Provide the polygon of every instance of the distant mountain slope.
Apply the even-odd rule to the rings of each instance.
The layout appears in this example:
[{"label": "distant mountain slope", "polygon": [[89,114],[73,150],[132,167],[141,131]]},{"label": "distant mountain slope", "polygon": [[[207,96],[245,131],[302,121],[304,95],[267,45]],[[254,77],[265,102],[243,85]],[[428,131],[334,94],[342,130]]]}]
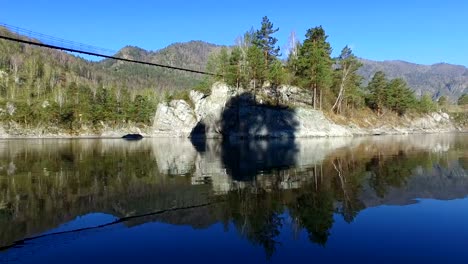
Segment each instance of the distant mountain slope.
[{"label": "distant mountain slope", "polygon": [[[6,74],[10,74],[18,85],[28,82],[33,86],[45,87],[52,83],[52,88],[56,88],[55,82],[50,80],[61,79],[60,86],[65,88],[71,81],[78,85],[83,84],[94,88],[100,85],[104,87],[124,87],[132,90],[151,89],[162,95],[166,91],[183,90],[192,88],[202,80],[203,75],[145,65],[107,59],[95,62],[89,61],[62,51],[21,44],[6,40],[0,40],[0,70]],[[123,58],[155,63],[202,71],[205,70],[209,55],[212,51],[222,48],[220,46],[200,41],[191,41],[186,43],[176,43],[156,51],[149,51],[133,46],[126,46],[119,51],[114,56]],[[27,37],[11,32],[4,27],[0,27],[0,35],[29,40]],[[6,86],[13,86],[16,84],[10,83]]]},{"label": "distant mountain slope", "polygon": [[[201,41],[191,41],[184,43],[174,43],[165,48],[154,51],[149,51],[133,46],[127,46],[118,51],[114,56],[129,59],[149,62],[197,70],[203,71],[205,69],[209,54],[213,51],[222,48],[220,46]],[[123,62],[108,59],[98,62],[98,64],[108,67],[114,67],[123,63]]]},{"label": "distant mountain slope", "polygon": [[[184,43],[176,43],[157,51],[149,51],[133,46],[127,46],[121,49],[115,56],[124,58],[190,69],[195,70],[204,71],[210,53],[221,48],[220,46],[200,41],[192,41]],[[138,81],[142,85],[146,84],[146,86],[151,87],[156,86],[162,90],[173,89],[177,90],[190,88],[197,84],[203,76],[202,75],[150,66],[129,63],[108,59],[97,62],[97,66],[104,70],[106,70],[111,74],[115,75],[131,83]]]},{"label": "distant mountain slope", "polygon": [[428,93],[435,99],[443,95],[447,96],[454,101],[461,95],[468,92],[468,68],[458,65],[442,63],[431,65],[421,65],[398,60],[392,61],[374,61],[362,59],[363,65],[359,71],[366,81],[370,80],[375,72],[380,71],[385,72],[388,78],[402,78],[407,81],[410,87],[413,88],[418,96],[424,93]]},{"label": "distant mountain slope", "polygon": [[[13,76],[17,83],[33,81],[30,77],[38,71],[32,66],[37,66],[41,69],[40,74],[36,79],[43,79],[42,87],[56,79],[66,83],[75,82],[79,84],[86,84],[94,87],[100,85],[125,87],[131,89],[151,89],[162,95],[165,91],[183,90],[192,88],[202,80],[202,75],[107,59],[97,62],[90,62],[61,51],[51,50],[24,45],[2,40],[0,44],[0,69]],[[374,73],[380,70],[386,73],[388,78],[396,78],[400,77],[406,80],[410,87],[414,89],[418,96],[424,93],[429,93],[434,99],[446,94],[453,102],[461,95],[468,92],[468,69],[463,66],[442,63],[431,65],[422,65],[401,61],[385,61],[381,62],[362,59],[363,65],[359,71],[366,83],[371,79]],[[221,50],[221,46],[201,41],[191,41],[184,43],[176,43],[162,49],[154,51],[149,51],[133,46],[125,46],[114,56],[197,70],[205,70],[210,52]],[[17,35],[0,26],[0,33],[22,38],[27,37]]]}]

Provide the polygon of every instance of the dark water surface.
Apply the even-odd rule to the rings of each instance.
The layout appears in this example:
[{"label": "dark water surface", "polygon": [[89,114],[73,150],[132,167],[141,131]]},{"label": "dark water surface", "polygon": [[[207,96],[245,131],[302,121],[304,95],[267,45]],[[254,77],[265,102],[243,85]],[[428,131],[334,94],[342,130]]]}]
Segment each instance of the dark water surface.
[{"label": "dark water surface", "polygon": [[237,142],[206,141],[194,142],[184,139],[146,139],[130,142],[117,139],[41,140],[0,140],[0,262],[15,263],[241,263],[336,263],[468,263],[468,134],[447,134],[358,138],[308,139]]}]

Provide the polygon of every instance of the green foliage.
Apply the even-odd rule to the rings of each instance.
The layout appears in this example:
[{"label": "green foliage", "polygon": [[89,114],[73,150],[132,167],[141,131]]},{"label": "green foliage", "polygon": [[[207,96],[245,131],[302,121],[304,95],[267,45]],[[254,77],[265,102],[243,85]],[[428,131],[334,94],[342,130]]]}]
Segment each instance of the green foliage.
[{"label": "green foliage", "polygon": [[468,94],[464,94],[460,96],[457,101],[458,105],[468,105]]},{"label": "green foliage", "polygon": [[386,90],[386,106],[400,115],[404,115],[409,108],[415,108],[416,104],[416,99],[413,91],[409,88],[404,80],[398,78],[390,81]]},{"label": "green foliage", "polygon": [[367,103],[369,107],[378,113],[381,113],[383,108],[386,104],[387,94],[386,90],[388,86],[388,82],[386,78],[385,73],[381,71],[377,71],[374,75],[367,87],[369,94],[367,99]]},{"label": "green foliage", "polygon": [[243,58],[241,49],[239,47],[235,47],[232,51],[229,60],[228,72],[225,79],[226,79],[226,83],[231,86],[239,88],[241,86],[246,83],[246,78],[245,73],[243,69]]},{"label": "green foliage", "polygon": [[263,56],[265,61],[265,65],[269,66],[272,65],[277,57],[280,56],[280,48],[276,46],[278,39],[272,36],[274,33],[278,32],[279,28],[273,29],[273,23],[269,20],[267,16],[262,18],[261,29],[257,30],[254,36],[253,43],[256,46],[263,52]]},{"label": "green foliage", "polygon": [[256,31],[252,29],[236,40],[237,46],[230,50],[224,49],[210,56],[208,67],[219,75],[218,80],[223,80],[230,86],[234,87],[253,88],[254,98],[267,81],[278,96],[277,87],[283,84],[290,83],[310,90],[312,100],[305,99],[315,107],[332,109],[337,113],[343,113],[344,110],[349,111],[367,106],[374,110],[380,115],[386,109],[396,112],[401,115],[405,114],[408,110],[414,110],[422,112],[432,111],[434,107],[425,97],[422,101],[417,101],[412,91],[402,79],[388,80],[383,72],[376,72],[372,79],[368,84],[367,89],[363,90],[361,84],[362,78],[357,72],[363,66],[348,46],[343,48],[339,57],[335,59],[330,58],[332,50],[324,29],[320,26],[309,29],[306,34],[306,38],[301,44],[293,40],[285,66],[276,58],[279,54],[279,48],[275,47],[277,40],[272,35],[278,31],[268,19],[264,16],[261,28]]},{"label": "green foliage", "polygon": [[438,100],[438,102],[437,102],[440,107],[444,107],[450,104],[449,100],[448,100],[447,96],[441,96]]},{"label": "green foliage", "polygon": [[437,110],[437,105],[433,102],[431,98],[428,94],[424,94],[421,98],[418,103],[419,103],[418,110],[423,113],[428,113],[433,112]]},{"label": "green foliage", "polygon": [[[117,125],[123,122],[133,122],[150,125],[156,106],[156,100],[157,96],[149,86],[162,82],[154,81],[153,77],[159,76],[160,72],[146,66],[122,63],[115,67],[109,60],[98,63],[91,63],[63,52],[33,47],[0,40],[0,66],[2,70],[0,78],[0,108],[5,111],[0,115],[0,119],[5,122],[13,121],[25,127],[41,127],[56,126],[74,132],[79,130],[83,126],[99,127],[102,122],[112,125]],[[137,56],[136,52],[129,51],[130,56]],[[13,113],[7,113],[8,104]],[[184,76],[178,76],[179,80],[186,80]],[[108,64],[109,68],[101,67]],[[145,78],[138,78],[144,74]]]},{"label": "green foliage", "polygon": [[255,90],[259,85],[261,86],[262,85],[264,80],[265,80],[266,70],[266,66],[262,51],[261,49],[256,46],[250,46],[247,51],[247,59],[249,74],[248,78],[253,81],[253,86]]},{"label": "green foliage", "polygon": [[417,112],[427,113],[436,110],[436,104],[434,103],[429,95],[425,95],[419,100],[417,100],[413,92],[407,85],[403,79],[399,78],[388,81],[384,73],[380,71],[374,74],[374,76],[367,86],[368,96],[367,94],[366,102],[368,106],[379,114],[381,114],[385,108],[391,110],[403,116],[408,110],[413,110]]},{"label": "green foliage", "polygon": [[229,69],[229,56],[227,48],[222,48],[218,56],[217,55],[216,66],[217,64],[216,70],[217,68],[216,74],[220,75],[224,79]]},{"label": "green foliage", "polygon": [[210,76],[211,77],[206,77],[193,88],[194,90],[202,93],[205,95],[210,95],[211,93],[211,88],[214,83],[214,79]]},{"label": "green foliage", "polygon": [[[432,111],[434,105],[425,98],[418,102],[403,81],[387,80],[382,72],[377,72],[368,85],[366,94],[361,88],[361,79],[356,71],[362,66],[348,46],[344,48],[339,57],[334,60],[330,57],[332,49],[322,26],[310,28],[307,32],[305,40],[300,44],[294,37],[290,44],[290,50],[285,67],[278,57],[281,53],[274,35],[278,30],[267,17],[263,17],[260,29],[251,29],[238,39],[234,48],[221,47],[195,41],[175,44],[155,53],[129,46],[122,49],[117,55],[139,60],[144,60],[211,72],[218,76],[203,78],[197,75],[146,66],[107,60],[96,63],[86,61],[63,52],[48,50],[0,40],[0,100],[5,108],[8,102],[16,107],[16,113],[1,116],[2,121],[13,121],[29,126],[51,123],[75,131],[85,125],[98,126],[103,122],[114,126],[122,122],[150,123],[157,102],[161,100],[182,99],[190,103],[188,90],[193,88],[209,95],[211,85],[216,81],[223,81],[232,87],[252,89],[255,97],[267,82],[275,90],[282,84],[294,84],[310,90],[312,100],[305,98],[300,102],[305,102],[341,113],[361,107],[366,103],[380,115],[385,108],[402,114],[412,109],[423,112]],[[458,103],[467,104],[467,96],[463,94]],[[4,35],[15,35],[0,27]]]},{"label": "green foliage", "polygon": [[[341,113],[343,107],[360,107],[363,105],[363,99],[360,87],[362,77],[357,74],[358,70],[362,65],[354,55],[351,50],[347,45],[342,51],[340,55],[336,61],[337,68],[335,71],[335,89],[337,94],[335,103],[331,109],[338,113]],[[347,104],[343,106],[343,101]]]},{"label": "green foliage", "polygon": [[165,97],[164,101],[167,103],[173,100],[182,100],[189,104],[192,107],[194,107],[193,103],[190,97],[190,91],[186,90],[182,91],[179,91],[171,93],[166,94]]},{"label": "green foliage", "polygon": [[116,121],[117,114],[115,111],[117,104],[116,98],[111,89],[100,87],[97,91],[94,102],[92,106],[92,118],[93,124],[97,124],[100,120],[105,122],[110,121]]},{"label": "green foliage", "polygon": [[286,74],[283,66],[281,62],[277,58],[272,64],[269,70],[268,75],[268,79],[270,80],[271,84],[273,87],[277,87],[283,83],[284,83]]},{"label": "green foliage", "polygon": [[[298,79],[298,83],[303,87],[311,88],[315,96],[315,90],[321,93],[325,90],[328,90],[332,84],[332,60],[330,56],[332,50],[330,45],[327,41],[328,37],[322,27],[320,26],[308,30],[306,34],[306,38],[299,50],[297,62],[297,70],[296,75]],[[315,107],[316,98],[313,98],[314,106]]]}]

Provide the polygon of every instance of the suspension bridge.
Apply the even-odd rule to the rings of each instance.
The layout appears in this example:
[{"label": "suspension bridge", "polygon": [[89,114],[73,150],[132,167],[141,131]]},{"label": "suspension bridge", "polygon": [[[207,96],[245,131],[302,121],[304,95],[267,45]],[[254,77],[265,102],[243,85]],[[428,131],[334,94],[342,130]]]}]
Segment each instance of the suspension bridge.
[{"label": "suspension bridge", "polygon": [[161,64],[152,62],[137,60],[122,58],[112,54],[116,54],[117,52],[107,49],[97,47],[81,43],[63,39],[36,32],[2,23],[0,23],[0,27],[6,29],[6,31],[0,31],[0,39],[24,44],[53,49],[92,56],[140,64],[187,72],[212,76],[221,76],[217,74],[204,71],[197,70]]}]

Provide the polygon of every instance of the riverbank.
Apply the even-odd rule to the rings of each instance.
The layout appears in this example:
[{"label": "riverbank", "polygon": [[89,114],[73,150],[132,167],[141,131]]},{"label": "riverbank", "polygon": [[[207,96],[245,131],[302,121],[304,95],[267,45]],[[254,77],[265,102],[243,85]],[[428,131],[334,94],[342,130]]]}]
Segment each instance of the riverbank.
[{"label": "riverbank", "polygon": [[270,94],[257,94],[255,99],[251,94],[240,89],[233,89],[221,83],[217,83],[213,85],[209,96],[197,91],[190,91],[189,98],[160,103],[157,107],[152,126],[133,123],[125,123],[117,125],[107,124],[100,122],[98,126],[90,127],[83,124],[72,130],[46,125],[24,127],[14,122],[0,124],[0,138],[119,138],[127,134],[140,134],[146,137],[159,138],[163,137],[222,138],[297,138],[320,137],[345,137],[379,135],[424,134],[462,132],[468,132],[466,113],[455,117],[443,112],[437,112],[426,114],[407,114],[401,117],[392,112],[386,112],[379,116],[369,109],[356,111],[347,116],[328,113],[313,109],[299,99],[306,95],[301,94],[301,90],[295,87],[280,87],[279,96],[282,102],[282,106],[269,105],[263,101],[268,98],[272,98]]},{"label": "riverbank", "polygon": [[378,116],[370,110],[359,111],[360,115],[348,116],[336,115],[313,109],[297,99],[302,97],[300,89],[292,87],[283,87],[279,89],[279,98],[288,104],[288,107],[273,106],[263,103],[264,94],[256,95],[257,99],[253,98],[252,94],[245,92],[241,89],[233,89],[221,83],[216,83],[212,88],[210,96],[196,91],[191,91],[189,100],[173,100],[169,102],[159,104],[155,115],[152,136],[161,137],[246,138],[278,138],[283,137],[296,138],[319,137],[350,137],[354,136],[435,133],[468,132],[468,127],[458,125],[451,116],[443,112],[437,112],[426,114],[417,114],[400,116],[391,112]]},{"label": "riverbank", "polygon": [[22,139],[45,138],[68,138],[72,139],[101,138],[120,138],[127,134],[140,134],[146,137],[151,137],[151,127],[147,126],[137,126],[133,125],[113,127],[109,126],[102,126],[100,130],[90,128],[85,126],[78,130],[72,131],[57,127],[49,126],[27,127],[25,128],[15,123],[10,123],[6,124],[0,124],[0,139]]}]

